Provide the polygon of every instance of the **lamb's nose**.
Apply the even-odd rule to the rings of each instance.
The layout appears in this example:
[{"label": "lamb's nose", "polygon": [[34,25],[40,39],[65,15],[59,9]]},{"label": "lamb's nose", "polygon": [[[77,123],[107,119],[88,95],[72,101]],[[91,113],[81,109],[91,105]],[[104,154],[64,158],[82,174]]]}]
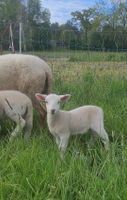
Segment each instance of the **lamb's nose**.
[{"label": "lamb's nose", "polygon": [[54,114],[55,113],[55,109],[52,109],[51,112],[51,114]]}]

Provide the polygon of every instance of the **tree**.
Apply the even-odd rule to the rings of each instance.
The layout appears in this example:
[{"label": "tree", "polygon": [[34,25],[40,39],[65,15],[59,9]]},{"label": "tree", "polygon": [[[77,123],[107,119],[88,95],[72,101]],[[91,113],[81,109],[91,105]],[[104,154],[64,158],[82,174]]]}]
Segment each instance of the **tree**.
[{"label": "tree", "polygon": [[102,34],[98,31],[97,33],[97,31],[93,32],[95,31],[91,31],[89,35],[89,48],[92,50],[99,50],[103,49],[102,45],[103,41],[101,35]]},{"label": "tree", "polygon": [[93,19],[95,15],[95,9],[93,8],[88,9],[82,10],[82,12],[79,11],[73,12],[70,14],[74,17],[72,18],[74,21],[78,21],[80,25],[81,31],[82,29],[85,33],[85,44],[87,48],[88,44],[88,32],[91,28]]},{"label": "tree", "polygon": [[41,5],[41,1],[39,0],[27,0],[27,22],[25,28],[25,33],[27,40],[27,45],[28,49],[31,48],[38,50],[44,48],[48,48],[49,45],[48,42],[50,38],[49,30],[50,26],[50,13],[48,9],[42,7]]},{"label": "tree", "polygon": [[121,24],[122,26],[125,30],[127,23],[127,2],[123,3],[121,3],[119,4],[118,13],[118,17],[120,22],[120,26]]},{"label": "tree", "polygon": [[10,21],[15,22],[13,21],[17,22],[18,21],[20,12],[21,4],[20,0],[12,0],[14,1],[8,0],[1,0],[0,3],[0,15],[1,23],[5,24],[4,25],[8,23]]},{"label": "tree", "polygon": [[11,22],[14,35],[15,45],[17,48],[18,46],[18,42],[17,37],[18,39],[18,33],[17,31],[19,19],[21,18],[21,10],[23,11],[24,8],[22,3],[21,0],[12,0],[14,1],[8,0],[1,0],[0,3],[0,31],[1,33],[0,38],[2,41],[2,43],[3,47],[8,49],[9,45],[9,39],[8,41],[9,35],[9,25]]},{"label": "tree", "polygon": [[60,39],[62,42],[64,46],[65,47],[70,48],[71,41],[76,41],[77,39],[78,30],[73,24],[71,21],[67,21],[65,24],[61,25],[59,29],[60,29]]},{"label": "tree", "polygon": [[48,9],[42,7],[41,5],[41,1],[39,0],[28,0],[27,6],[28,14],[28,20],[30,25],[39,25],[43,23],[49,23],[50,21],[50,13]]}]

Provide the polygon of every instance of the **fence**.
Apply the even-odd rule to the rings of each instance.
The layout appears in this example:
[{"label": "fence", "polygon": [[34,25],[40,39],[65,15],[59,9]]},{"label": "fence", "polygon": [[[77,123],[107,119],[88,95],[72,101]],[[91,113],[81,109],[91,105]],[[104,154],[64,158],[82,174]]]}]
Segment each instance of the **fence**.
[{"label": "fence", "polygon": [[66,30],[54,29],[49,29],[43,28],[35,30],[31,28],[28,29],[28,28],[20,24],[21,25],[12,23],[8,24],[0,30],[0,44],[1,54],[3,50],[4,51],[9,51],[36,52],[38,51],[43,52],[49,51],[56,52],[67,52],[68,56],[66,57],[70,57],[71,51],[75,52],[82,51],[95,51],[112,52],[116,51],[119,52],[123,52],[127,51],[127,32],[126,30],[122,31],[102,31],[104,32],[98,31],[90,31],[87,33],[76,30],[72,30],[64,29]]}]

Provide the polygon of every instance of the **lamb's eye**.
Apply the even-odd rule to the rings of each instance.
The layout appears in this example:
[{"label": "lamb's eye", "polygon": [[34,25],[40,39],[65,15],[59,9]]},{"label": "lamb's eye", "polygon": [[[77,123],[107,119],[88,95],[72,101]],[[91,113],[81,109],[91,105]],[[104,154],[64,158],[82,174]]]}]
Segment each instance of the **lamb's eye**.
[{"label": "lamb's eye", "polygon": [[46,104],[49,102],[45,101]]}]

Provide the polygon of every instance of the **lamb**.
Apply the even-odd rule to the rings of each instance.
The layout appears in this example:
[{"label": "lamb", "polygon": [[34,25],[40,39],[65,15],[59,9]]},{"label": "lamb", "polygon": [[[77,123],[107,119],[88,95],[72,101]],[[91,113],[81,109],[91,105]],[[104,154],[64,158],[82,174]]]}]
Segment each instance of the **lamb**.
[{"label": "lamb", "polygon": [[47,121],[49,129],[52,135],[55,137],[58,147],[62,154],[64,153],[68,144],[68,140],[71,135],[82,134],[86,132],[90,129],[98,136],[100,137],[104,145],[106,150],[108,149],[109,145],[109,139],[107,134],[104,128],[103,115],[103,110],[99,107],[90,105],[84,106],[68,111],[66,111],[60,110],[60,103],[62,102],[66,102],[70,99],[70,95],[69,94],[63,95],[59,95],[53,94],[45,95],[37,93],[35,95],[38,101],[45,101],[47,109]]},{"label": "lamb", "polygon": [[35,97],[35,93],[40,92],[38,93],[43,93],[48,94],[51,92],[52,80],[52,73],[50,68],[47,63],[38,57],[36,56],[31,55],[13,54],[9,54],[5,55],[1,55],[0,58],[0,90],[17,90],[27,95],[32,101],[34,107],[40,112],[40,117],[42,118],[41,122],[43,126],[45,116],[46,114],[45,107],[42,109],[40,109],[40,106]]},{"label": "lamb", "polygon": [[13,141],[17,135],[19,135],[22,130],[24,129],[25,132],[24,136],[27,140],[31,134],[32,127],[33,125],[33,110],[32,101],[24,94],[18,91],[10,90],[3,90],[5,91],[0,91],[0,118],[5,117],[3,116],[7,117],[16,123],[17,125],[13,132],[12,132],[10,137],[10,141]]}]

